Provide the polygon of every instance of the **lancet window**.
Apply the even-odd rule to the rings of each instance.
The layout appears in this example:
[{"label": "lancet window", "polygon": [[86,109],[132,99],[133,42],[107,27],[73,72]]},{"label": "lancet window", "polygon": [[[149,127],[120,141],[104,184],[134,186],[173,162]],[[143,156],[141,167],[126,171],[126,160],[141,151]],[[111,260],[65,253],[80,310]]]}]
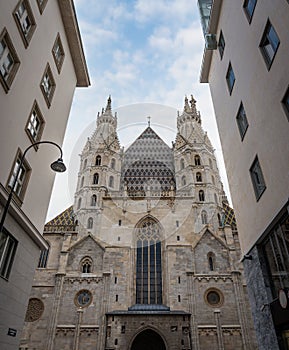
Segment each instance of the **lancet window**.
[{"label": "lancet window", "polygon": [[101,164],[101,157],[99,154],[96,158],[95,166],[96,164],[96,166],[100,166]]},{"label": "lancet window", "polygon": [[156,221],[152,218],[145,218],[136,229],[137,248],[136,267],[136,304],[162,304],[162,271],[161,248],[161,242],[160,227]]},{"label": "lancet window", "polygon": [[201,160],[199,155],[195,155],[194,159],[195,161],[195,165],[197,166],[201,165]]}]

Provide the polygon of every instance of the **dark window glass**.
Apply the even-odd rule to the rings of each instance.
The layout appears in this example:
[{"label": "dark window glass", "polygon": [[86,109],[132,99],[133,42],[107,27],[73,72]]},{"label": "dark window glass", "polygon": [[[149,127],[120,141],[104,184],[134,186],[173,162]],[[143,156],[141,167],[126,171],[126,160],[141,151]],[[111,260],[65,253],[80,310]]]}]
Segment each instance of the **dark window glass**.
[{"label": "dark window glass", "polygon": [[264,191],[265,191],[266,187],[264,179],[260,165],[258,158],[259,157],[256,157],[250,169],[250,172],[253,185],[257,201],[260,198]]},{"label": "dark window glass", "polygon": [[224,37],[222,31],[220,33],[218,44],[218,49],[222,60],[223,56],[225,47],[225,42]]},{"label": "dark window glass", "polygon": [[268,70],[271,66],[279,46],[280,42],[279,38],[274,28],[271,24],[269,20],[268,20],[259,46],[265,60]]},{"label": "dark window glass", "polygon": [[226,79],[230,95],[232,92],[235,81],[235,77],[234,72],[232,68],[231,63],[229,63],[229,65],[226,76]]},{"label": "dark window glass", "polygon": [[96,166],[100,166],[101,164],[101,157],[99,154],[96,158],[95,166],[96,164]]},{"label": "dark window glass", "polygon": [[257,1],[258,0],[245,0],[244,3],[243,7],[244,7],[245,12],[249,21],[249,23],[251,22],[252,18],[255,8]]},{"label": "dark window glass", "polygon": [[289,86],[284,97],[282,100],[282,103],[288,119],[289,121]]},{"label": "dark window glass", "polygon": [[38,264],[38,268],[46,268],[48,259],[49,250],[45,250],[41,251],[39,260]]},{"label": "dark window glass", "polygon": [[241,104],[238,111],[236,118],[240,134],[242,141],[244,137],[248,127],[248,123],[245,111],[242,102]]},{"label": "dark window glass", "polygon": [[9,234],[7,230],[3,228],[2,232],[0,232],[0,276],[6,279],[8,279],[11,269],[15,255],[17,246],[17,242],[15,238],[10,234]]}]

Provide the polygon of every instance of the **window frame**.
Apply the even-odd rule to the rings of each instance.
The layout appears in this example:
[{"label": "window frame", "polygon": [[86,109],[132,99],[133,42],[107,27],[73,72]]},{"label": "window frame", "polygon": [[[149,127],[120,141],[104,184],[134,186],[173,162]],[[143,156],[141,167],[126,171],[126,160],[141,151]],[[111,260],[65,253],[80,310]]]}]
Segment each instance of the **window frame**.
[{"label": "window frame", "polygon": [[[6,92],[7,94],[11,87],[13,81],[15,77],[20,65],[20,61],[17,54],[13,44],[6,28],[5,26],[0,35],[0,42],[4,41],[5,45],[5,47],[3,51],[4,52],[7,46],[7,48],[8,52],[7,57],[9,53],[13,61],[11,68],[8,73],[6,77],[4,77],[0,70],[0,81],[5,92]],[[3,52],[0,57],[0,66],[2,69],[4,61],[3,58],[2,59]],[[1,63],[2,61],[3,60],[3,63]]]},{"label": "window frame", "polygon": [[[40,86],[40,87],[48,108],[50,108],[54,94],[56,87],[56,85],[49,63],[47,63],[44,73],[41,79]],[[44,79],[47,74],[48,74],[48,78],[50,79],[51,83],[51,89],[49,93],[49,95],[46,91],[45,86],[44,88],[45,82],[44,84]]]},{"label": "window frame", "polygon": [[38,0],[36,1],[39,9],[40,14],[42,15],[43,12],[46,6],[48,0],[43,0],[41,3],[40,0]]},{"label": "window frame", "polygon": [[[58,33],[55,40],[52,50],[52,53],[55,63],[58,73],[59,75],[60,73],[64,62],[65,56],[65,54],[62,42],[60,36],[60,34]],[[57,55],[55,50],[57,46],[59,47],[60,51],[60,59],[58,59]]]},{"label": "window frame", "polygon": [[[229,62],[229,63],[226,75],[226,80],[229,92],[230,96],[231,95],[235,84],[236,79],[235,74],[233,70],[231,62]],[[233,81],[231,81],[231,77],[233,77]]]},{"label": "window frame", "polygon": [[[41,112],[38,104],[36,100],[34,102],[30,113],[25,127],[25,130],[31,142],[32,143],[39,142],[41,139],[45,124],[45,121],[43,116]],[[39,126],[38,130],[35,134],[35,136],[34,138],[30,130],[29,125],[32,124],[31,119],[32,116],[34,111],[36,111],[36,117],[38,117],[39,121]],[[39,147],[40,146],[36,145],[35,144],[34,149],[37,151]],[[33,128],[35,129],[33,125],[31,128]]]},{"label": "window frame", "polygon": [[[248,20],[249,24],[253,21],[252,20],[256,6],[257,2],[257,0],[253,0],[254,1],[256,2],[254,3],[252,3],[252,0],[246,0],[244,0],[243,7],[245,13]],[[253,10],[249,11],[249,6],[247,5],[253,5],[252,9]]]},{"label": "window frame", "polygon": [[[21,166],[24,168],[24,175],[23,180],[19,179],[19,174],[21,177],[21,171],[18,175],[18,178],[13,192],[13,196],[16,201],[18,205],[21,205],[23,201],[28,185],[29,180],[32,170],[27,160],[25,158]],[[14,183],[14,179],[12,180],[16,174],[17,170],[16,169],[16,162],[19,161],[19,165],[23,154],[20,149],[19,147],[16,154],[16,155],[14,159],[13,164],[10,171],[6,186],[7,190],[10,192],[12,183],[10,182],[13,181]],[[17,182],[20,186],[20,192],[16,191],[17,187]]]},{"label": "window frame", "polygon": [[[261,40],[259,46],[259,48],[263,57],[268,70],[269,71],[273,63],[279,47],[280,45],[280,40],[278,35],[276,31],[269,18],[268,19],[265,28],[263,32]],[[275,42],[273,46],[273,41],[269,41],[271,37],[269,37],[270,30],[273,30],[274,34],[278,40],[278,42],[275,48],[274,50]],[[265,48],[269,46],[274,51],[272,57],[270,57],[269,51]],[[268,41],[268,44],[265,43]]]},{"label": "window frame", "polygon": [[281,102],[286,115],[289,122],[289,84],[287,88],[287,89]]},{"label": "window frame", "polygon": [[[33,35],[36,28],[36,24],[34,16],[30,5],[28,0],[20,0],[16,6],[13,12],[13,16],[15,21],[22,40],[24,44],[24,47],[26,48],[28,47]],[[19,8],[23,3],[28,18],[30,22],[30,26],[28,31],[25,34],[25,30],[22,25],[22,20],[23,18],[19,16],[18,12]]]},{"label": "window frame", "polygon": [[[3,241],[3,245],[4,246],[0,245],[0,277],[8,281],[16,254],[17,249],[18,241],[8,230],[3,227],[2,232],[0,232],[0,243],[4,234],[5,236]],[[13,245],[9,247],[10,243],[11,241]]]},{"label": "window frame", "polygon": [[49,249],[41,250],[40,253],[38,264],[38,267],[36,268],[47,268],[48,259],[49,257],[50,249],[48,248]]},{"label": "window frame", "polygon": [[[250,174],[257,202],[258,202],[261,197],[265,191],[266,189],[266,184],[264,178],[264,177],[261,166],[259,161],[258,156],[256,156],[250,168]],[[256,166],[258,168],[259,172],[259,174],[257,174],[256,170]],[[260,184],[258,184],[259,180],[261,181]],[[259,189],[258,190],[258,185],[261,188]],[[262,189],[261,187],[262,185]]]},{"label": "window frame", "polygon": [[[248,129],[249,125],[245,109],[244,108],[242,101],[241,102],[236,116],[236,120],[241,138],[241,140],[242,142]],[[244,120],[246,121],[246,125],[244,129],[242,126],[243,126],[243,122]],[[241,113],[242,112],[244,113]]]},{"label": "window frame", "polygon": [[223,58],[224,53],[225,49],[225,41],[224,36],[222,30],[220,32],[218,43],[218,49],[220,56],[221,61]]}]

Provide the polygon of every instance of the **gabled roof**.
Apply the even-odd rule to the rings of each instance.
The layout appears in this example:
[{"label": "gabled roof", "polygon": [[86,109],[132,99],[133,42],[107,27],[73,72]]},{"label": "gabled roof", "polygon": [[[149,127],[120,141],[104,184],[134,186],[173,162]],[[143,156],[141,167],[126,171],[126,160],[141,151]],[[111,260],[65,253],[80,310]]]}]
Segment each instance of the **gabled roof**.
[{"label": "gabled roof", "polygon": [[207,226],[205,226],[201,235],[199,239],[193,248],[195,249],[200,242],[202,241],[205,236],[206,235],[208,234],[214,237],[224,248],[229,249],[229,248],[223,240],[212,232]]},{"label": "gabled roof", "polygon": [[89,233],[89,234],[85,236],[73,244],[68,250],[69,251],[73,250],[74,249],[80,244],[86,240],[90,238],[91,239],[95,242],[95,244],[99,246],[103,251],[105,250],[104,246],[101,244],[99,240]]}]

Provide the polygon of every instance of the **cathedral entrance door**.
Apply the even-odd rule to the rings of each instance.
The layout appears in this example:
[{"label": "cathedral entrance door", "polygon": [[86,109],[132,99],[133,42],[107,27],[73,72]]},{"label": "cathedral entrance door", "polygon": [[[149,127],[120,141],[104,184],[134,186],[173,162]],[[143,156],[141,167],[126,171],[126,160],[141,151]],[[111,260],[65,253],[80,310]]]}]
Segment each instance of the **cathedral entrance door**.
[{"label": "cathedral entrance door", "polygon": [[148,329],[149,330],[145,330],[139,334],[137,336],[134,340],[132,346],[131,345],[131,350],[166,350],[166,347],[164,342],[162,338],[159,334],[152,330]]}]

